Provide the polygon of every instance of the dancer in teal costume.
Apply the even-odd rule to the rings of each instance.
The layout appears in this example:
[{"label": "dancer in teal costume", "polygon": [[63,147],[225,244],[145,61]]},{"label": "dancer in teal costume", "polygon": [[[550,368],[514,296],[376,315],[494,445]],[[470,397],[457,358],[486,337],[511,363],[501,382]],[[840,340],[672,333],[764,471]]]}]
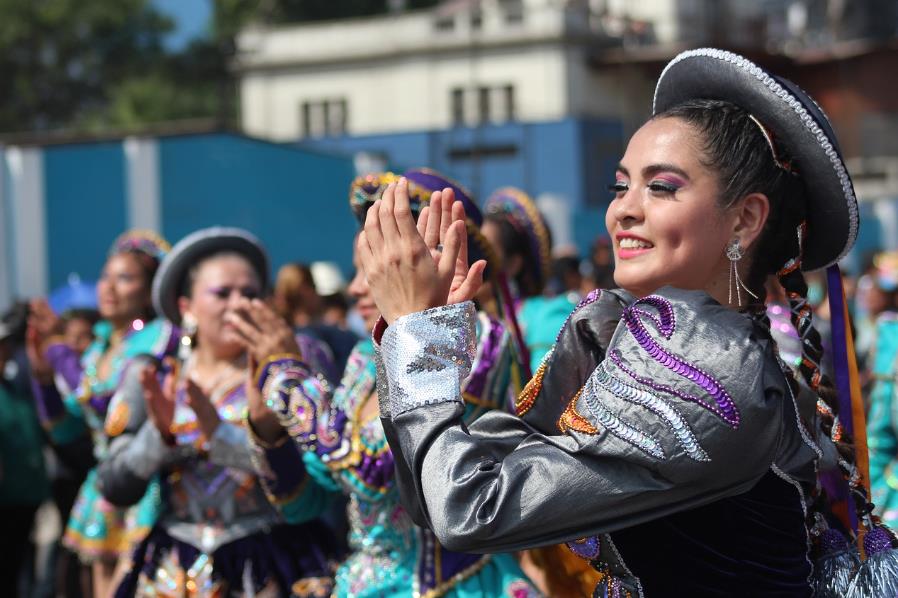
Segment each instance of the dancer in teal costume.
[{"label": "dancer in teal costume", "polygon": [[[256,354],[274,355],[260,364],[257,377],[260,394],[250,408],[258,466],[271,500],[280,507],[288,521],[303,521],[317,515],[330,498],[340,492],[349,497],[350,548],[355,552],[337,570],[335,596],[409,598],[413,596],[500,597],[522,598],[537,595],[511,555],[478,555],[453,552],[441,547],[430,530],[417,526],[400,503],[395,484],[393,458],[380,421],[376,388],[377,371],[371,339],[359,342],[351,355],[341,382],[335,391],[307,368],[294,346],[255,350]],[[478,328],[479,340],[477,373],[466,382],[467,415],[472,417],[487,408],[505,405],[505,388],[493,374],[495,360],[503,358],[508,336],[497,320],[481,315]],[[349,288],[369,329],[379,319],[363,275],[357,274]],[[394,177],[386,175],[357,181],[355,186],[367,188],[371,200],[362,204],[362,215]],[[249,318],[258,324],[269,319],[248,309]],[[293,442],[288,442],[281,427],[285,428]]]},{"label": "dancer in teal costume", "polygon": [[[29,331],[29,356],[35,376],[33,387],[40,419],[53,443],[63,447],[89,434],[97,461],[101,461],[107,456],[109,436],[115,435],[119,414],[107,412],[111,399],[132,359],[142,353],[160,357],[172,350],[175,337],[170,324],[162,320],[150,320],[150,284],[160,259],[169,248],[168,243],[154,234],[143,231],[134,231],[121,236],[113,245],[99,287],[101,313],[106,319],[97,324],[94,330],[96,338],[79,362],[73,359],[61,345],[42,341],[34,327]],[[160,501],[158,485],[154,482],[137,505],[128,509],[116,508],[101,497],[96,484],[96,471],[92,468],[81,488],[70,517],[63,540],[64,545],[76,553],[83,562],[94,564],[94,595],[107,595],[116,561],[146,535],[155,522]],[[53,381],[54,373],[67,380],[80,380],[75,391],[62,395]]]},{"label": "dancer in teal costume", "polygon": [[531,372],[535,372],[555,342],[557,335],[576,305],[567,294],[550,297],[541,296],[550,275],[551,261],[551,238],[547,224],[531,198],[522,190],[512,187],[505,187],[494,192],[484,203],[485,220],[482,231],[498,251],[510,283],[516,313],[522,329],[523,339],[529,353],[529,364]]}]

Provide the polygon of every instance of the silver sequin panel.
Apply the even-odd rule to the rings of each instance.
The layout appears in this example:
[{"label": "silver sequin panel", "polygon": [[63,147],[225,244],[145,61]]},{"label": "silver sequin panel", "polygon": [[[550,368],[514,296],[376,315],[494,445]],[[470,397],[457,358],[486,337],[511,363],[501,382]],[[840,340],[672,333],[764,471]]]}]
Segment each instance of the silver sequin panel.
[{"label": "silver sequin panel", "polygon": [[476,312],[472,301],[430,309],[399,318],[387,329],[382,338],[381,356],[389,387],[389,413],[393,417],[420,406],[439,403],[454,402],[462,403],[462,383],[469,373],[476,351]]}]

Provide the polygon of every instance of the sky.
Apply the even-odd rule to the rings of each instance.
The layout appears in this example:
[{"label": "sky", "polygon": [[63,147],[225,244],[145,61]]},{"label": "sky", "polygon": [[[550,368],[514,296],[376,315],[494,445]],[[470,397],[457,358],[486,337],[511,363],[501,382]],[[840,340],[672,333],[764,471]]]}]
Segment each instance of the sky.
[{"label": "sky", "polygon": [[212,9],[211,0],[152,0],[154,5],[157,9],[173,18],[176,23],[176,28],[167,38],[165,42],[167,49],[177,51],[183,48],[194,38],[200,37],[206,33],[208,24]]}]

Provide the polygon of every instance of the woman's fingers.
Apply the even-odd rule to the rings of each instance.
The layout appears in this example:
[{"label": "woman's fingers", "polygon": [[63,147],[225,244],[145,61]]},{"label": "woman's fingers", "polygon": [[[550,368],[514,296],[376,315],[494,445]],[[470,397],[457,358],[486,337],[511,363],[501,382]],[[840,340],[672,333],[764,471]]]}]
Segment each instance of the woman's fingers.
[{"label": "woman's fingers", "polygon": [[356,243],[357,250],[362,269],[362,270],[367,276],[370,270],[376,263],[376,259],[369,243],[367,232],[363,231],[359,233]]},{"label": "woman's fingers", "polygon": [[464,226],[462,243],[458,255],[458,259],[460,266],[462,263],[466,267],[468,263],[467,229],[465,207],[460,201],[455,201],[451,207],[451,216],[452,222],[461,221]]},{"label": "woman's fingers", "polygon": [[408,180],[403,177],[399,182],[394,196],[393,217],[394,215],[396,225],[402,238],[408,240],[415,242],[419,240],[423,240],[415,225],[414,216],[411,209],[411,204],[409,194]]},{"label": "woman's fingers", "polygon": [[211,438],[220,423],[220,418],[216,409],[208,397],[196,383],[193,379],[188,378],[185,384],[185,392],[187,396],[187,404],[196,414],[198,423],[206,438]]},{"label": "woman's fingers", "polygon": [[252,322],[257,326],[260,331],[264,333],[280,327],[283,323],[283,319],[272,310],[266,303],[259,299],[248,300],[244,299],[245,303],[243,309],[249,315]]},{"label": "woman's fingers", "polygon": [[154,398],[162,393],[157,377],[157,372],[155,366],[148,365],[141,369],[139,376],[139,380],[142,388],[143,388],[145,397]]},{"label": "woman's fingers", "polygon": [[226,322],[232,325],[237,333],[248,345],[253,346],[257,343],[260,336],[260,331],[254,324],[249,321],[246,313],[236,312],[227,312],[224,317]]},{"label": "woman's fingers", "polygon": [[459,303],[473,299],[476,295],[483,283],[483,276],[487,263],[485,260],[479,260],[469,268],[467,275],[461,285],[456,289],[452,293],[449,300],[450,303]]},{"label": "woman's fingers", "polygon": [[429,219],[429,214],[430,210],[429,206],[424,206],[421,211],[417,220],[416,225],[417,230],[420,236],[426,239],[426,231],[427,223]]},{"label": "woman's fingers", "polygon": [[445,245],[445,239],[449,229],[453,221],[452,216],[454,203],[457,203],[452,189],[447,187],[442,192],[442,196],[443,200],[441,206],[440,231],[440,242]]},{"label": "woman's fingers", "polygon": [[[440,242],[441,213],[443,201],[441,192],[436,191],[431,194],[430,205],[425,208],[427,215],[426,228],[423,236],[426,246],[430,249],[435,249]],[[419,217],[419,221],[425,215],[423,211]]]},{"label": "woman's fingers", "polygon": [[[379,199],[367,210],[364,231],[365,236],[370,249],[376,258],[379,258],[382,252],[384,242],[380,224],[380,212],[381,200]],[[394,185],[392,182],[384,192],[385,196],[388,192],[392,193],[391,189]]]},{"label": "woman's fingers", "polygon": [[[383,193],[378,210],[379,225],[385,247],[395,246],[401,237],[395,213],[394,213],[397,201],[402,193],[403,183],[404,179],[400,179],[399,183],[390,185]],[[405,204],[408,205],[407,192],[407,183],[405,186]]]},{"label": "woman's fingers", "polygon": [[443,245],[443,251],[437,266],[439,281],[446,283],[447,292],[450,287],[450,283],[455,275],[457,259],[463,242],[462,238],[464,234],[464,222],[453,222],[450,226],[446,234]]}]

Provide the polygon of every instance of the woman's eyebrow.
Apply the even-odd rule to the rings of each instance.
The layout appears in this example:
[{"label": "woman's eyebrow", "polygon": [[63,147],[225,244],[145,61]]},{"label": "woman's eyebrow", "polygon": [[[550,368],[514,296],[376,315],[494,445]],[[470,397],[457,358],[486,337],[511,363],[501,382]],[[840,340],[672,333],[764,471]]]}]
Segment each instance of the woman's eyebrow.
[{"label": "woman's eyebrow", "polygon": [[662,163],[658,164],[652,164],[647,166],[642,169],[643,176],[647,178],[660,172],[670,172],[678,175],[688,181],[690,177],[683,169],[672,164]]}]

